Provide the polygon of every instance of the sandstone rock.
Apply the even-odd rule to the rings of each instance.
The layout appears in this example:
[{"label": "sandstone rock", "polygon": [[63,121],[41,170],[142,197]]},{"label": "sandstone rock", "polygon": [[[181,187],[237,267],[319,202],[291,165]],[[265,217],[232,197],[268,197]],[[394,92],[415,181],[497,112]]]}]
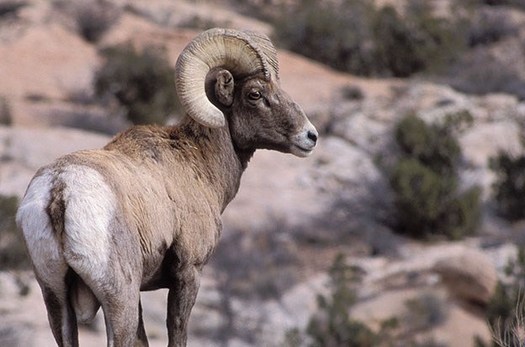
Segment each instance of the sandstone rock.
[{"label": "sandstone rock", "polygon": [[317,154],[315,153],[307,160],[301,160],[292,156],[268,151],[258,151],[250,162],[248,168],[243,176],[240,189],[236,197],[224,212],[223,217],[225,227],[244,230],[255,230],[272,225],[278,220],[288,225],[295,226],[301,225],[311,217],[318,215],[322,212],[324,199],[317,192],[317,183],[313,177],[313,167]]},{"label": "sandstone rock", "polygon": [[522,151],[519,128],[514,120],[508,119],[496,122],[484,123],[476,123],[462,135],[459,140],[466,163],[475,167],[480,167],[487,168],[489,159],[497,155],[499,151],[504,151],[516,155],[520,154]]},{"label": "sandstone rock", "polygon": [[518,105],[518,101],[517,97],[513,95],[501,94],[490,94],[485,96],[478,99],[478,103],[480,107],[486,111],[487,115],[487,121],[504,120],[512,119],[516,112]]},{"label": "sandstone rock", "polygon": [[510,153],[514,155],[520,155],[523,151],[521,143],[520,131],[517,123],[511,119],[504,119],[493,122],[476,122],[459,137],[459,142],[462,149],[465,169],[460,174],[462,182],[469,186],[474,185],[479,185],[482,189],[482,198],[485,200],[492,198],[492,193],[491,186],[497,176],[489,168],[490,159],[496,157],[499,152]]},{"label": "sandstone rock", "polygon": [[239,13],[211,3],[197,3],[186,1],[179,1],[175,2],[167,0],[158,0],[153,2],[147,3],[141,1],[133,0],[127,5],[132,9],[157,24],[170,27],[182,27],[194,25],[192,22],[214,22],[218,27],[222,25],[228,27],[241,30],[251,29],[268,34],[271,32],[271,28],[268,24],[253,18],[244,16]]},{"label": "sandstone rock", "polygon": [[440,274],[443,282],[451,294],[466,301],[484,304],[488,303],[495,291],[498,278],[496,270],[494,265],[486,255],[479,251],[473,249],[469,249],[459,255],[449,257],[445,257],[437,262],[434,267],[434,271]]},{"label": "sandstone rock", "polygon": [[332,129],[333,134],[346,140],[354,144],[361,149],[368,152],[377,152],[390,136],[389,136],[388,132],[390,128],[387,123],[376,120],[367,113],[361,111],[357,111],[335,122]]},{"label": "sandstone rock", "polygon": [[75,34],[56,24],[43,24],[32,27],[21,37],[17,40],[4,45],[0,45],[0,55],[1,59],[0,70],[2,81],[0,88],[0,95],[24,97],[29,94],[41,96],[48,98],[61,98],[65,92],[90,87],[93,69],[98,62],[96,49],[88,44]]},{"label": "sandstone rock", "polygon": [[19,322],[15,321],[8,321],[3,318],[0,321],[0,346],[34,346],[34,339],[32,331],[33,327],[26,323]]},{"label": "sandstone rock", "polygon": [[38,129],[32,129],[12,127],[0,127],[0,194],[10,195],[14,194],[22,196],[31,178],[39,167],[49,163],[56,158],[67,153],[82,149],[99,148],[109,141],[109,137],[77,130],[60,128]]}]

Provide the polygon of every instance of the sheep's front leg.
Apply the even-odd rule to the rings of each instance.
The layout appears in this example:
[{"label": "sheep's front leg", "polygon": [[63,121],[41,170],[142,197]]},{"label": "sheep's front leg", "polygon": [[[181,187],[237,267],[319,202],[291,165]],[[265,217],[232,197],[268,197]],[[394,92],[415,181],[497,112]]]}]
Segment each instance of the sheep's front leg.
[{"label": "sheep's front leg", "polygon": [[186,346],[187,336],[187,324],[189,319],[190,313],[195,301],[199,287],[200,279],[200,270],[195,266],[189,265],[178,269],[173,279],[173,283],[169,290],[168,299],[168,310],[167,323],[169,342],[168,347],[179,347]]},{"label": "sheep's front leg", "polygon": [[148,347],[149,345],[144,325],[143,318],[142,305],[140,300],[139,303],[139,323],[137,333],[137,339],[134,347]]}]

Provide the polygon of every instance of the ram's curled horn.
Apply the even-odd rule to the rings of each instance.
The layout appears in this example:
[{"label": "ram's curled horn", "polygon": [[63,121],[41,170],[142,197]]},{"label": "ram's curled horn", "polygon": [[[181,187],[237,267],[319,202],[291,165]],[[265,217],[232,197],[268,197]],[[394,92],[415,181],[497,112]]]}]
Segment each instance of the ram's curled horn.
[{"label": "ram's curled horn", "polygon": [[182,105],[187,114],[199,123],[209,127],[221,127],[225,125],[225,119],[221,111],[208,100],[205,90],[205,79],[210,70],[217,67],[224,68],[231,72],[234,77],[243,76],[259,73],[263,73],[267,80],[273,79],[278,81],[278,65],[276,51],[268,37],[258,33],[216,28],[205,31],[190,42],[180,55],[177,61],[175,70],[176,78],[176,88]]}]

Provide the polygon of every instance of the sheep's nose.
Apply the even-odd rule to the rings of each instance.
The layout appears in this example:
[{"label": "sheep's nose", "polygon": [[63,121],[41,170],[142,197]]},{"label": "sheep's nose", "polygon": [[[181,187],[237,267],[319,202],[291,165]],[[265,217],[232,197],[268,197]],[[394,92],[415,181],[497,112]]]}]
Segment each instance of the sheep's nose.
[{"label": "sheep's nose", "polygon": [[316,143],[318,138],[318,134],[317,133],[312,131],[308,131],[307,136],[312,142]]}]

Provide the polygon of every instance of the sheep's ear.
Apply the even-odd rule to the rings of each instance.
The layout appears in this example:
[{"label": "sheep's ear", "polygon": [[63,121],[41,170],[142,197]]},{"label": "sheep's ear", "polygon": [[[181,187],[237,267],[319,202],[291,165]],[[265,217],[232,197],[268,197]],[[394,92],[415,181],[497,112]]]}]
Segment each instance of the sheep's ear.
[{"label": "sheep's ear", "polygon": [[232,75],[229,71],[225,70],[221,70],[216,74],[215,93],[217,98],[220,103],[228,107],[232,105],[233,101],[234,84],[234,80]]}]

